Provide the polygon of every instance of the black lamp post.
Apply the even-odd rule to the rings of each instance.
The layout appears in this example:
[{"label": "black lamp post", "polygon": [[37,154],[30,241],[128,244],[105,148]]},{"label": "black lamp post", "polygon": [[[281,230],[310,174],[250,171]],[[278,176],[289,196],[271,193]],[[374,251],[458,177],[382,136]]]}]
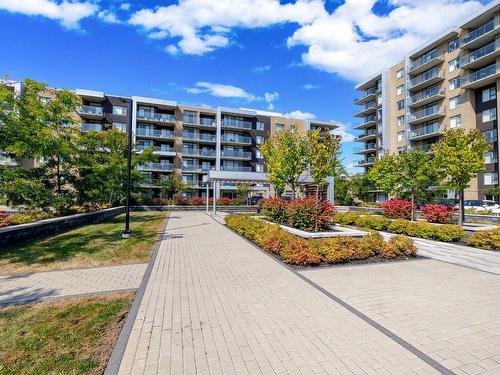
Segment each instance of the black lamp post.
[{"label": "black lamp post", "polygon": [[125,225],[125,229],[122,233],[122,238],[128,238],[131,236],[130,223],[130,201],[131,179],[131,169],[132,147],[132,118],[133,102],[131,102],[128,119],[127,130],[128,145],[127,150],[127,171],[126,194],[126,210]]}]

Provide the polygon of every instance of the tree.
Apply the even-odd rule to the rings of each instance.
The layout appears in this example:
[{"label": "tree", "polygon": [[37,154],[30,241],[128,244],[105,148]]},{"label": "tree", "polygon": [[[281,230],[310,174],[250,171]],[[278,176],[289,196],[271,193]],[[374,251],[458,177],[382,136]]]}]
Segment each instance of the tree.
[{"label": "tree", "polygon": [[161,188],[162,193],[167,195],[169,199],[173,198],[174,195],[179,193],[185,190],[189,187],[187,183],[180,179],[175,176],[176,175],[170,174],[166,179],[162,181]]},{"label": "tree", "polygon": [[[409,198],[413,204],[416,199],[423,199],[427,197],[430,188],[434,186],[438,185],[438,176],[433,164],[431,156],[422,150],[412,150],[414,149],[398,154],[390,155],[386,155],[376,161],[374,165],[368,173],[368,178],[379,188],[389,194],[397,196],[401,198]],[[414,221],[414,210],[412,210],[411,216]]]},{"label": "tree", "polygon": [[302,134],[298,132],[280,131],[271,136],[261,148],[263,154],[265,158],[269,179],[274,186],[277,192],[283,192],[286,184],[289,184],[292,189],[292,194],[295,199],[297,186],[300,177],[307,169],[308,164],[307,161],[307,138]]},{"label": "tree", "polygon": [[471,130],[466,132],[462,129],[453,129],[446,132],[442,140],[431,147],[434,152],[434,165],[442,181],[442,185],[457,192],[459,196],[459,225],[462,225],[464,221],[464,192],[472,179],[485,170],[484,157],[490,148],[481,132],[477,130]]},{"label": "tree", "polygon": [[485,190],[485,194],[490,195],[496,198],[497,202],[500,195],[500,187],[493,187]]},{"label": "tree", "polygon": [[242,183],[237,185],[237,195],[240,199],[244,199],[248,204],[248,197],[252,189],[252,184],[248,183]]},{"label": "tree", "polygon": [[333,176],[338,163],[337,154],[339,147],[340,139],[333,136],[328,132],[325,132],[320,129],[315,129],[317,130],[307,132],[307,161],[310,175],[316,187],[316,202],[318,202],[319,188],[326,185],[326,177]]}]

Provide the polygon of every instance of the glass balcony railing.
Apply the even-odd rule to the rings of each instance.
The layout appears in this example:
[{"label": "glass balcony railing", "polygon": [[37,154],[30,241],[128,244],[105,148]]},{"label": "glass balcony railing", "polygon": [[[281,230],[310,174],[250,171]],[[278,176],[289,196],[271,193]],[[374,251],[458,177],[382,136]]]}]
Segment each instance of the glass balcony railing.
[{"label": "glass balcony railing", "polygon": [[436,50],[431,53],[427,54],[426,54],[412,61],[412,63],[410,67],[410,72],[434,60],[438,59],[442,56],[444,54]]},{"label": "glass balcony railing", "polygon": [[169,171],[173,170],[173,164],[171,163],[159,163],[149,162],[138,166],[137,169],[142,170],[152,170],[165,171]]},{"label": "glass balcony railing", "polygon": [[136,145],[135,149],[139,151],[142,151],[147,149],[151,147],[153,147],[154,151],[157,152],[166,152],[175,153],[175,149],[171,146],[164,145],[160,146],[154,146],[140,145]]},{"label": "glass balcony railing", "polygon": [[216,142],[216,136],[215,134],[195,133],[190,133],[184,132],[183,134],[183,138],[186,139],[191,140]]},{"label": "glass balcony railing", "polygon": [[466,86],[470,84],[472,84],[488,77],[495,75],[495,74],[500,73],[499,64],[493,64],[491,65],[486,67],[461,78],[461,86]]},{"label": "glass balcony railing", "polygon": [[252,168],[247,166],[234,166],[222,165],[221,168],[221,170],[225,171],[240,172],[251,172]]},{"label": "glass balcony railing", "polygon": [[433,105],[433,106],[425,108],[419,111],[413,112],[409,114],[409,122],[415,121],[424,118],[435,115],[444,115],[445,113],[445,108],[441,106],[435,105]]},{"label": "glass balcony railing", "polygon": [[478,60],[495,52],[499,50],[500,46],[500,41],[498,40],[497,40],[493,42],[468,54],[464,56],[460,59],[460,65],[462,66],[466,66],[466,65]]},{"label": "glass balcony railing", "polygon": [[473,41],[494,30],[499,24],[499,18],[496,18],[492,20],[477,28],[473,31],[462,38],[460,45],[462,46],[469,43]]},{"label": "glass balcony railing", "polygon": [[375,136],[377,134],[377,130],[375,129],[371,129],[364,132],[364,133],[356,137],[355,140],[361,139],[365,137],[371,136]]},{"label": "glass balcony railing", "polygon": [[216,126],[216,124],[215,119],[205,118],[200,118],[199,123],[201,124],[199,125],[210,126]]},{"label": "glass balcony railing", "polygon": [[224,134],[222,137],[222,141],[226,142],[237,143],[251,144],[252,142],[252,138],[250,137],[245,136],[233,135]]},{"label": "glass balcony railing", "polygon": [[252,129],[253,126],[252,122],[245,121],[241,120],[228,118],[224,118],[222,121],[222,126],[224,127],[228,127],[244,129]]},{"label": "glass balcony railing", "polygon": [[409,81],[409,87],[411,88],[431,80],[435,78],[444,78],[444,71],[442,70],[432,69],[432,70],[425,72],[413,79]]},{"label": "glass balcony railing", "polygon": [[420,137],[426,135],[437,133],[440,133],[440,127],[439,123],[434,123],[425,126],[419,129],[415,130],[411,132],[410,138]]},{"label": "glass balcony railing", "polygon": [[137,113],[137,119],[142,120],[149,120],[163,122],[174,122],[176,118],[174,114],[168,114],[156,113],[149,111],[143,111],[139,110]]},{"label": "glass balcony railing", "polygon": [[198,156],[215,157],[215,150],[192,149],[187,148],[186,148],[182,150],[183,155],[194,156]]},{"label": "glass balcony railing", "polygon": [[203,165],[189,164],[185,164],[183,165],[182,166],[182,171],[189,172],[208,172],[212,167],[208,165]]},{"label": "glass balcony railing", "polygon": [[376,144],[374,143],[369,143],[371,144],[366,144],[365,147],[357,148],[354,149],[354,153],[361,153],[370,151],[374,151],[376,148]]},{"label": "glass balcony railing", "polygon": [[252,152],[233,150],[222,150],[221,152],[221,156],[223,157],[227,157],[246,158],[251,158],[252,156]]},{"label": "glass balcony railing", "polygon": [[103,129],[103,125],[101,124],[87,123],[83,123],[82,126],[82,130],[85,131],[96,131],[101,132]]},{"label": "glass balcony railing", "polygon": [[99,106],[88,105],[84,105],[79,108],[78,108],[77,112],[81,114],[86,114],[91,115],[102,116],[103,114],[103,108]]},{"label": "glass balcony railing", "polygon": [[420,102],[437,95],[444,95],[445,91],[445,90],[441,88],[436,86],[423,91],[415,95],[410,96],[410,104],[414,104]]},{"label": "glass balcony railing", "polygon": [[175,138],[175,135],[173,131],[170,131],[162,129],[144,129],[138,128],[137,131],[137,136],[143,136],[161,138],[167,139],[171,139]]},{"label": "glass balcony railing", "polygon": [[375,157],[368,157],[368,158],[361,160],[357,161],[358,166],[359,165],[363,165],[372,164],[375,162]]}]

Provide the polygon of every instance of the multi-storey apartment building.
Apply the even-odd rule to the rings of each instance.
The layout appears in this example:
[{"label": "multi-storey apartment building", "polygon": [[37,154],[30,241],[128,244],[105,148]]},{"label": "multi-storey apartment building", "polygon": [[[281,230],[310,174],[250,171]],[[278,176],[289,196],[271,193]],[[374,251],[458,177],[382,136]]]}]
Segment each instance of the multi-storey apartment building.
[{"label": "multi-storey apartment building", "polygon": [[[439,140],[445,131],[453,128],[480,129],[493,149],[485,156],[486,171],[473,180],[465,195],[466,199],[489,199],[488,189],[499,186],[497,107],[500,99],[498,91],[500,76],[500,1],[494,1],[487,9],[465,21],[461,26],[448,31],[419,47],[394,66],[383,70],[355,87],[363,94],[354,102],[363,108],[355,115],[362,119],[356,128],[364,131],[356,140],[364,145],[356,152],[365,156],[357,164],[367,172],[378,156],[418,148],[431,153],[430,146]],[[374,199],[383,200],[384,194],[375,194]],[[450,199],[454,196],[454,192],[448,192]]]},{"label": "multi-storey apartment building", "polygon": [[[106,94],[99,91],[77,89],[73,91],[82,99],[82,105],[77,114],[77,122],[81,123],[82,131],[102,131],[113,128],[126,132],[130,122],[136,153],[153,146],[159,161],[139,166],[146,178],[145,187],[149,189],[153,197],[161,196],[161,180],[172,174],[186,182],[191,188],[182,193],[187,196],[206,197],[206,185],[203,178],[212,170],[234,172],[235,180],[243,173],[251,179],[253,173],[263,175],[266,170],[264,158],[259,148],[273,133],[283,130],[292,131],[305,131],[318,128],[330,131],[338,127],[335,123],[329,122],[286,118],[277,113],[237,108],[216,107],[211,108],[182,105],[175,101],[135,96],[127,97]],[[217,186],[217,197],[232,196],[237,192],[235,182],[225,182]],[[253,187],[255,193],[265,195],[269,192],[269,184],[259,183]],[[42,94],[40,100],[51,100]],[[13,87],[19,83],[12,82]]]}]

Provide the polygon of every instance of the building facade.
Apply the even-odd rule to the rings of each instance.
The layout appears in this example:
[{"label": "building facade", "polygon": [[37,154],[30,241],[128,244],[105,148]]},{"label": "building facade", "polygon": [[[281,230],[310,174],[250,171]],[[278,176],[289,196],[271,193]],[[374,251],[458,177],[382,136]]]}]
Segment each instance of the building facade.
[{"label": "building facade", "polygon": [[[367,172],[378,157],[387,153],[403,152],[408,149],[421,149],[432,154],[431,146],[439,140],[447,129],[460,128],[481,130],[493,149],[485,157],[486,171],[473,180],[465,195],[465,199],[490,199],[489,189],[499,187],[498,140],[497,108],[499,103],[500,58],[500,1],[494,1],[487,9],[465,21],[461,26],[448,31],[419,47],[393,66],[384,70],[355,87],[362,94],[354,103],[363,107],[355,115],[361,119],[356,128],[364,131],[356,140],[364,145],[356,152],[364,157],[357,164]],[[373,199],[378,200],[385,199],[384,193],[374,192]],[[448,198],[454,198],[454,192],[448,192]]]}]

